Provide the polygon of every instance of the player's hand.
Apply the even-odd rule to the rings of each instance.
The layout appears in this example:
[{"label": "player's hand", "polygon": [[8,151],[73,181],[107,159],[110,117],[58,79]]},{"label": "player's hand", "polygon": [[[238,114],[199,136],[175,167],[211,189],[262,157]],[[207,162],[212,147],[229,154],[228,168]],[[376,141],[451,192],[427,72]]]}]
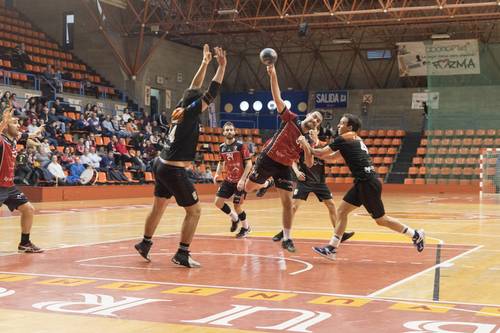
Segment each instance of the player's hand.
[{"label": "player's hand", "polygon": [[245,179],[240,179],[237,184],[237,190],[239,191],[243,191],[245,187]]},{"label": "player's hand", "polygon": [[226,66],[227,62],[226,55],[226,51],[219,47],[215,47],[214,52],[215,50],[215,56],[217,60],[219,66],[223,67]]},{"label": "player's hand", "polygon": [[318,137],[318,133],[319,133],[318,129],[311,129],[310,131],[309,129],[309,134],[312,140],[316,142],[317,141],[319,141]]},{"label": "player's hand", "polygon": [[212,54],[210,50],[210,48],[208,44],[204,44],[203,49],[203,61],[204,63],[209,64],[211,62],[212,58]]},{"label": "player's hand", "polygon": [[273,65],[267,65],[266,70],[267,68],[267,72],[269,75],[270,76],[276,75],[275,66]]},{"label": "player's hand", "polygon": [[299,181],[305,181],[306,178],[304,173],[300,171],[296,171],[298,172],[295,172],[296,176]]},{"label": "player's hand", "polygon": [[307,139],[302,135],[301,136],[300,135],[296,141],[296,143],[300,145],[303,148],[305,148],[307,143]]},{"label": "player's hand", "polygon": [[177,107],[172,113],[171,117],[172,123],[179,123],[182,121],[184,114],[184,108],[180,107]]}]

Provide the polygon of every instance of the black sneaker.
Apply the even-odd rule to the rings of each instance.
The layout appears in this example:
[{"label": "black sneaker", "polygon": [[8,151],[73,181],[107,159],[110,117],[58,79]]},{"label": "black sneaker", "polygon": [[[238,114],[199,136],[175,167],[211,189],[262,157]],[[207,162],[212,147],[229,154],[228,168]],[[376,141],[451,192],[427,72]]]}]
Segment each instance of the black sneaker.
[{"label": "black sneaker", "polygon": [[263,197],[269,188],[271,188],[274,184],[274,179],[270,179],[268,182],[268,186],[262,188],[257,191],[256,194],[257,197]]},{"label": "black sneaker", "polygon": [[354,236],[355,232],[344,232],[343,237],[342,235],[341,243],[346,241],[352,237]]},{"label": "black sneaker", "polygon": [[236,233],[236,238],[246,238],[250,232],[251,231],[250,227],[248,228],[241,227],[241,228],[237,235]]},{"label": "black sneaker", "polygon": [[18,245],[18,252],[23,253],[40,253],[45,252],[40,248],[38,247],[30,241],[26,242],[28,243]]},{"label": "black sneaker", "polygon": [[283,230],[280,231],[280,232],[273,236],[272,240],[275,242],[280,241],[282,240],[283,236]]},{"label": "black sneaker", "polygon": [[190,251],[177,251],[177,252],[174,257],[172,257],[171,261],[176,264],[184,266],[190,268],[197,268],[201,267],[201,264],[193,259],[192,258],[189,252]]},{"label": "black sneaker", "polygon": [[425,244],[425,233],[423,229],[418,229],[420,230],[415,230],[415,233],[413,237],[412,236],[412,241],[415,246],[416,247],[418,252],[422,252],[424,250]]},{"label": "black sneaker", "polygon": [[313,251],[318,254],[332,261],[336,259],[336,249],[334,248],[330,250],[330,248],[328,247],[312,247]]},{"label": "black sneaker", "polygon": [[150,255],[149,257],[149,252],[153,244],[154,243],[150,242],[141,241],[134,246],[137,251],[146,261],[151,262]]},{"label": "black sneaker", "polygon": [[296,250],[296,249],[292,240],[293,239],[289,239],[287,240],[283,240],[282,243],[282,248],[285,249],[290,252],[295,252]]},{"label": "black sneaker", "polygon": [[236,231],[239,223],[240,222],[239,219],[236,221],[232,221],[231,219],[231,223],[230,232],[232,232]]}]

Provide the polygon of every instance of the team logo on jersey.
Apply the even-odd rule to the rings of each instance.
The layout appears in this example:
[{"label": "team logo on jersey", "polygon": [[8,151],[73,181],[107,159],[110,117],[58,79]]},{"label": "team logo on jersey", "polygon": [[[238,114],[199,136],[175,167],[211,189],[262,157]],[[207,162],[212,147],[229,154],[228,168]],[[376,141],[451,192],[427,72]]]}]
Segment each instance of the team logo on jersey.
[{"label": "team logo on jersey", "polygon": [[198,196],[196,191],[193,191],[192,194],[192,196],[194,200],[198,200]]}]

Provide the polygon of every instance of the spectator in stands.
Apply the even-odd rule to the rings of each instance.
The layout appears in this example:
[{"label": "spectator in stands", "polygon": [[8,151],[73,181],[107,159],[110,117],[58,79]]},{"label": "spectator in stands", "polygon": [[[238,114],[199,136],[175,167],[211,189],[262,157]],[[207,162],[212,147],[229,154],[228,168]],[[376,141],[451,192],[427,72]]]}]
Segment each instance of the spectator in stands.
[{"label": "spectator in stands", "polygon": [[5,92],[2,96],[0,100],[1,102],[5,102],[5,106],[2,110],[6,108],[11,106],[10,103],[11,92],[9,91],[5,91]]},{"label": "spectator in stands", "polygon": [[22,105],[18,102],[16,98],[18,96],[14,93],[12,93],[9,99],[9,103],[11,107],[13,107],[15,110],[14,115],[18,116],[21,114],[22,110]]},{"label": "spectator in stands", "polygon": [[125,140],[124,138],[120,138],[115,144],[115,148],[117,153],[119,153],[118,165],[122,165],[130,160],[130,156],[127,149]]},{"label": "spectator in stands", "polygon": [[497,150],[498,157],[497,155],[496,164],[496,169],[494,179],[494,183],[496,188],[495,191],[496,193],[500,193],[500,152],[499,154]]},{"label": "spectator in stands", "polygon": [[81,131],[89,131],[90,129],[89,124],[84,114],[80,114],[78,119],[74,122],[75,129]]},{"label": "spectator in stands", "polygon": [[125,133],[126,131],[129,135],[130,136],[134,136],[138,134],[139,132],[139,130],[137,126],[132,118],[129,118],[127,122],[126,121],[126,126]]},{"label": "spectator in stands", "polygon": [[250,153],[251,154],[255,154],[256,150],[256,147],[252,140],[252,137],[250,136],[246,136],[244,140],[244,143],[247,147]]},{"label": "spectator in stands", "polygon": [[85,139],[82,137],[81,136],[78,140],[77,145],[76,143],[75,151],[77,155],[82,155],[84,154],[85,146]]},{"label": "spectator in stands", "polygon": [[61,164],[65,167],[67,167],[71,164],[74,163],[75,159],[74,155],[71,152],[70,147],[65,147],[61,156],[60,155],[60,160]]},{"label": "spectator in stands", "polygon": [[88,156],[91,161],[91,165],[96,169],[98,169],[100,166],[100,162],[102,158],[96,153],[96,148],[94,147],[90,147]]},{"label": "spectator in stands", "polygon": [[128,109],[124,109],[124,113],[122,115],[122,117],[121,117],[124,123],[128,123],[129,120],[132,119],[132,115],[130,113]]},{"label": "spectator in stands", "polygon": [[86,167],[90,167],[89,166],[93,167],[92,163],[93,163],[89,156],[90,152],[88,148],[84,148],[84,152],[83,153],[80,157],[80,160],[82,164]]},{"label": "spectator in stands", "polygon": [[58,161],[58,156],[54,153],[51,158],[51,162],[47,167],[48,171],[54,176],[56,184],[62,185],[66,183],[66,178],[67,178],[61,165]]},{"label": "spectator in stands", "polygon": [[131,150],[130,153],[130,157],[131,155],[130,161],[132,164],[130,168],[130,170],[137,172],[143,172],[147,170],[147,166],[145,162],[142,159],[136,152],[135,150]]},{"label": "spectator in stands", "polygon": [[112,120],[112,124],[115,131],[115,135],[116,135],[119,137],[127,137],[131,136],[127,132],[123,130],[120,124],[120,121],[118,116],[115,116]]},{"label": "spectator in stands", "polygon": [[149,161],[155,158],[158,150],[156,148],[151,142],[150,140],[146,140],[145,143],[144,153],[147,157],[148,162]]},{"label": "spectator in stands", "polygon": [[42,142],[37,148],[37,152],[35,155],[35,161],[38,162],[38,163],[41,168],[45,168],[50,162],[50,157],[51,153],[50,151],[50,147],[46,138],[44,138]]},{"label": "spectator in stands", "polygon": [[83,172],[85,169],[78,156],[76,156],[75,159],[74,163],[70,165],[69,170],[70,175],[66,178],[66,180],[68,184],[79,184],[80,182],[80,177]]},{"label": "spectator in stands", "polygon": [[206,169],[204,173],[202,173],[201,178],[202,179],[204,183],[213,183],[213,177],[212,172],[210,167],[206,167]]},{"label": "spectator in stands", "polygon": [[157,122],[162,131],[167,132],[168,132],[169,128],[169,118],[166,111],[162,111],[158,116]]},{"label": "spectator in stands", "polygon": [[115,135],[115,130],[111,121],[111,116],[107,114],[101,124],[102,131],[102,135],[111,137],[111,136]]},{"label": "spectator in stands", "polygon": [[31,62],[31,60],[26,52],[24,43],[23,43],[16,45],[16,46],[12,53],[11,59],[13,67],[24,72],[26,64],[32,63]]},{"label": "spectator in stands", "polygon": [[[15,176],[14,180],[16,184],[28,185],[32,185],[34,184],[30,181],[34,173],[33,160],[33,148],[29,147],[31,148],[21,150],[18,154],[16,158],[16,165]],[[31,149],[31,154],[30,152]]]},{"label": "spectator in stands", "polygon": [[101,170],[107,174],[107,179],[111,181],[128,181],[127,177],[119,170],[114,160],[114,156],[112,152],[109,152],[107,156],[103,157],[100,162],[100,170]]},{"label": "spectator in stands", "polygon": [[87,120],[89,128],[89,131],[92,133],[100,134],[102,131],[99,118],[97,116],[96,112],[92,112]]}]

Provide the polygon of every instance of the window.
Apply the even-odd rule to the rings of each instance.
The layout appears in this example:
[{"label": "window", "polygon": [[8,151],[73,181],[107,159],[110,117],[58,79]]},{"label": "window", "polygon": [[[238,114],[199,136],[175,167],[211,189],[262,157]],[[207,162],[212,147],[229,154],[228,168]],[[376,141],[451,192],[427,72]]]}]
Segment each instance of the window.
[{"label": "window", "polygon": [[367,59],[370,60],[390,59],[392,58],[392,54],[391,50],[371,50],[367,51]]}]

